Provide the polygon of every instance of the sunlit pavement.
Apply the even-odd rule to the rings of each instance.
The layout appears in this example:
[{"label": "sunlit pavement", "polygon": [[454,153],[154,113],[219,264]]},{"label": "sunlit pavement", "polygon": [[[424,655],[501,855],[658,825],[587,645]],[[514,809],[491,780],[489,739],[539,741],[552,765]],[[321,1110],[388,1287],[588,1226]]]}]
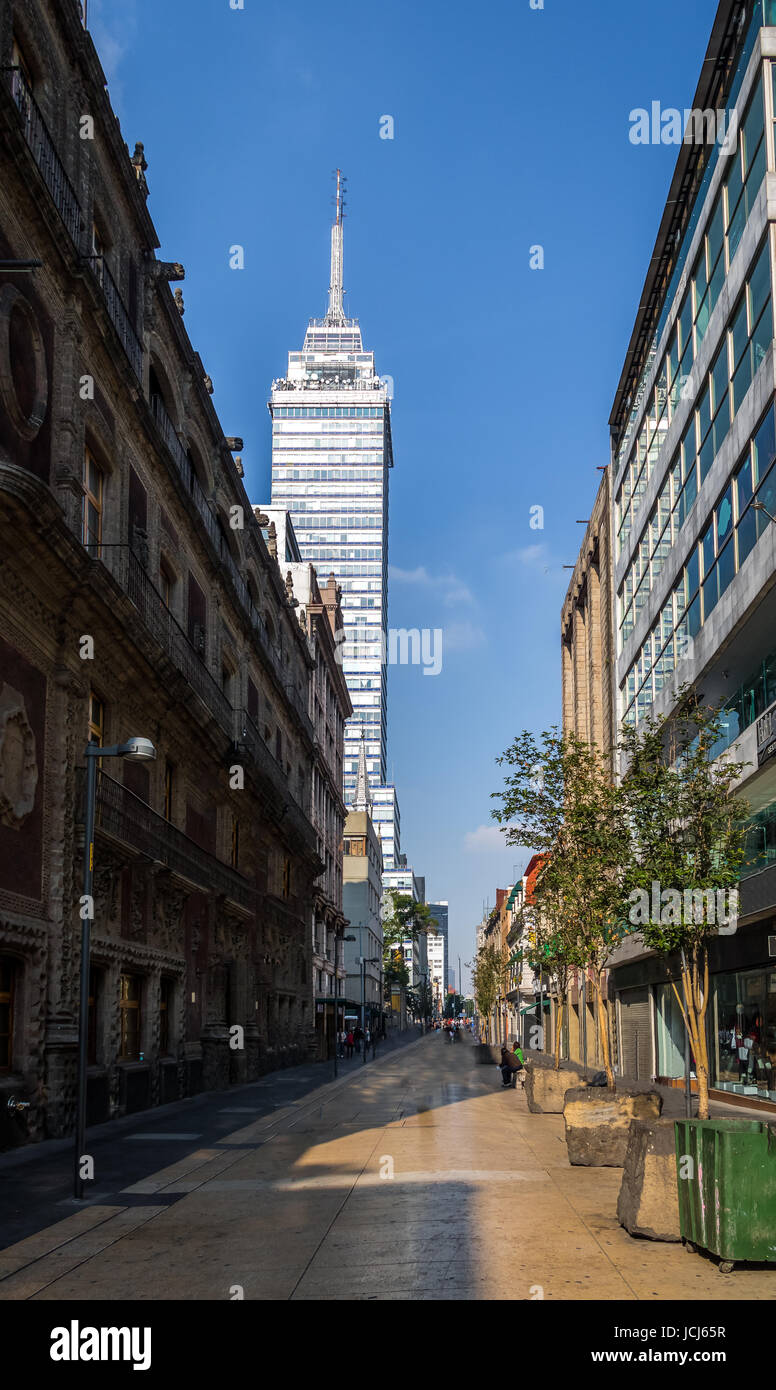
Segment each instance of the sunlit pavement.
[{"label": "sunlit pavement", "polygon": [[0,1252],[0,1299],[369,1299],[573,1299],[591,1300],[774,1299],[776,1270],[742,1268],[723,1276],[712,1260],[674,1245],[632,1239],[617,1225],[615,1211],[622,1170],[570,1168],[560,1116],[529,1115],[522,1090],[503,1089],[497,1066],[478,1066],[470,1039],[453,1044],[435,1033],[257,1119],[242,1114],[239,1127],[206,1149],[184,1141],[180,1160],[124,1190],[119,1204],[89,1206]]}]

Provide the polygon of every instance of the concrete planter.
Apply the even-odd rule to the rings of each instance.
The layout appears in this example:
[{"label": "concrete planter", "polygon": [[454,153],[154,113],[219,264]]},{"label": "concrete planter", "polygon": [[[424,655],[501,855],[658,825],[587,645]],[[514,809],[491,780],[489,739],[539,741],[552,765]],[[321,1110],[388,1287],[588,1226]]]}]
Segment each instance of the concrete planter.
[{"label": "concrete planter", "polygon": [[620,1223],[631,1235],[675,1243],[681,1240],[675,1149],[675,1122],[668,1117],[651,1121],[634,1120],[630,1126],[622,1184],[618,1200],[617,1215]]},{"label": "concrete planter", "polygon": [[662,1098],[658,1093],[583,1087],[567,1090],[563,1111],[569,1162],[576,1166],[624,1166],[631,1121],[635,1119],[650,1122],[659,1118],[662,1108]]},{"label": "concrete planter", "polygon": [[529,1110],[533,1114],[546,1113],[563,1114],[565,1096],[569,1089],[579,1086],[579,1076],[577,1072],[562,1068],[558,1070],[544,1066],[538,1066],[529,1060],[526,1067],[525,1092]]}]

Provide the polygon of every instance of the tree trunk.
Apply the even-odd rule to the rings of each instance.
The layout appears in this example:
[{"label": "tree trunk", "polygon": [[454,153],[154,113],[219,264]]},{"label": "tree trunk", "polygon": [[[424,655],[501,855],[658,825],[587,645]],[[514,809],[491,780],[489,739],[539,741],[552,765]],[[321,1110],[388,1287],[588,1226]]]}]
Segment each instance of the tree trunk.
[{"label": "tree trunk", "polygon": [[609,1044],[608,1021],[603,1002],[600,978],[600,970],[596,967],[594,971],[594,978],[593,982],[596,997],[598,1025],[603,1064],[607,1079],[607,1086],[611,1089],[615,1089],[615,1081]]},{"label": "tree trunk", "polygon": [[560,1057],[564,1003],[564,996],[559,994],[558,1001],[558,1005],[556,1013],[555,1041],[554,1056],[554,1066],[555,1070],[560,1070]]},{"label": "tree trunk", "polygon": [[698,1086],[698,1118],[704,1120],[709,1118],[709,1063],[705,1021],[709,997],[709,977],[708,954],[705,944],[694,943],[691,963],[682,950],[682,996],[673,982],[673,988],[680,1006],[685,1026],[689,1035]]}]

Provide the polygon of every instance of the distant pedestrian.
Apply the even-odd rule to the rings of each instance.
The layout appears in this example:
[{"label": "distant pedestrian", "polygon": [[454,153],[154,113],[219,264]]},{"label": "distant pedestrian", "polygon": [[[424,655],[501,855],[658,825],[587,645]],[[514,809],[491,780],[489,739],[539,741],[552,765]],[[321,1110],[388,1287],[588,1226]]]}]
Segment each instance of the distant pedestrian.
[{"label": "distant pedestrian", "polygon": [[354,1035],[352,1030],[348,1030],[346,1037],[346,1056],[349,1060],[353,1057],[354,1051]]},{"label": "distant pedestrian", "polygon": [[344,1059],[345,1053],[346,1034],[343,1029],[337,1033],[338,1058]]}]

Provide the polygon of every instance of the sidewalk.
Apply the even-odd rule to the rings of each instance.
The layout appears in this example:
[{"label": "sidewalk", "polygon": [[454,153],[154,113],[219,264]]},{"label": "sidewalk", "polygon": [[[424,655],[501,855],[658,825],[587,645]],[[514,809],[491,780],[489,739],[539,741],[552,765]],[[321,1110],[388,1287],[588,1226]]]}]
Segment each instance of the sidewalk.
[{"label": "sidewalk", "polygon": [[[95,1179],[91,1201],[113,1202],[123,1189],[180,1156],[182,1146],[195,1140],[207,1145],[219,1144],[240,1115],[270,1115],[287,1106],[298,1104],[334,1080],[333,1061],[309,1063],[268,1073],[257,1081],[222,1091],[208,1091],[187,1099],[124,1116],[87,1129],[87,1151],[95,1159]],[[21,1239],[62,1218],[64,1209],[78,1210],[83,1204],[73,1203],[73,1138],[65,1138],[27,1145],[0,1154],[0,1257],[4,1246]],[[420,1040],[418,1029],[408,1029],[377,1045],[377,1063]],[[338,1062],[338,1085],[375,1065],[370,1047],[365,1064],[360,1055]]]},{"label": "sidewalk", "polygon": [[[627,1076],[616,1075],[615,1079],[617,1088],[627,1089],[642,1093],[653,1091],[661,1095],[663,1099],[662,1115],[678,1119],[686,1117],[685,1089],[645,1080],[635,1080]],[[766,1123],[776,1123],[776,1116],[772,1110],[756,1105],[744,1105],[721,1102],[712,1097],[710,1101],[710,1116],[723,1118],[759,1119]],[[554,1067],[554,1056],[542,1052],[532,1051],[526,1054],[528,1060],[534,1060],[537,1065],[550,1068]],[[584,1074],[581,1064],[562,1059],[560,1067],[578,1071],[580,1078],[580,1085],[584,1084]],[[587,1079],[591,1078],[602,1068],[595,1064],[588,1064]],[[692,1097],[692,1115],[697,1116],[698,1098],[695,1093]]]},{"label": "sidewalk", "polygon": [[503,1089],[497,1067],[478,1065],[469,1039],[453,1047],[433,1033],[268,1114],[233,1116],[218,1140],[207,1147],[181,1139],[176,1159],[118,1192],[114,1200],[71,1212],[62,1207],[49,1228],[0,1252],[0,1299],[225,1300],[535,1300],[679,1301],[691,1299],[771,1301],[776,1295],[776,1269],[743,1268],[723,1277],[712,1260],[678,1246],[633,1239],[616,1222],[621,1169],[573,1168],[568,1163],[561,1115],[529,1115],[522,1090]]}]

